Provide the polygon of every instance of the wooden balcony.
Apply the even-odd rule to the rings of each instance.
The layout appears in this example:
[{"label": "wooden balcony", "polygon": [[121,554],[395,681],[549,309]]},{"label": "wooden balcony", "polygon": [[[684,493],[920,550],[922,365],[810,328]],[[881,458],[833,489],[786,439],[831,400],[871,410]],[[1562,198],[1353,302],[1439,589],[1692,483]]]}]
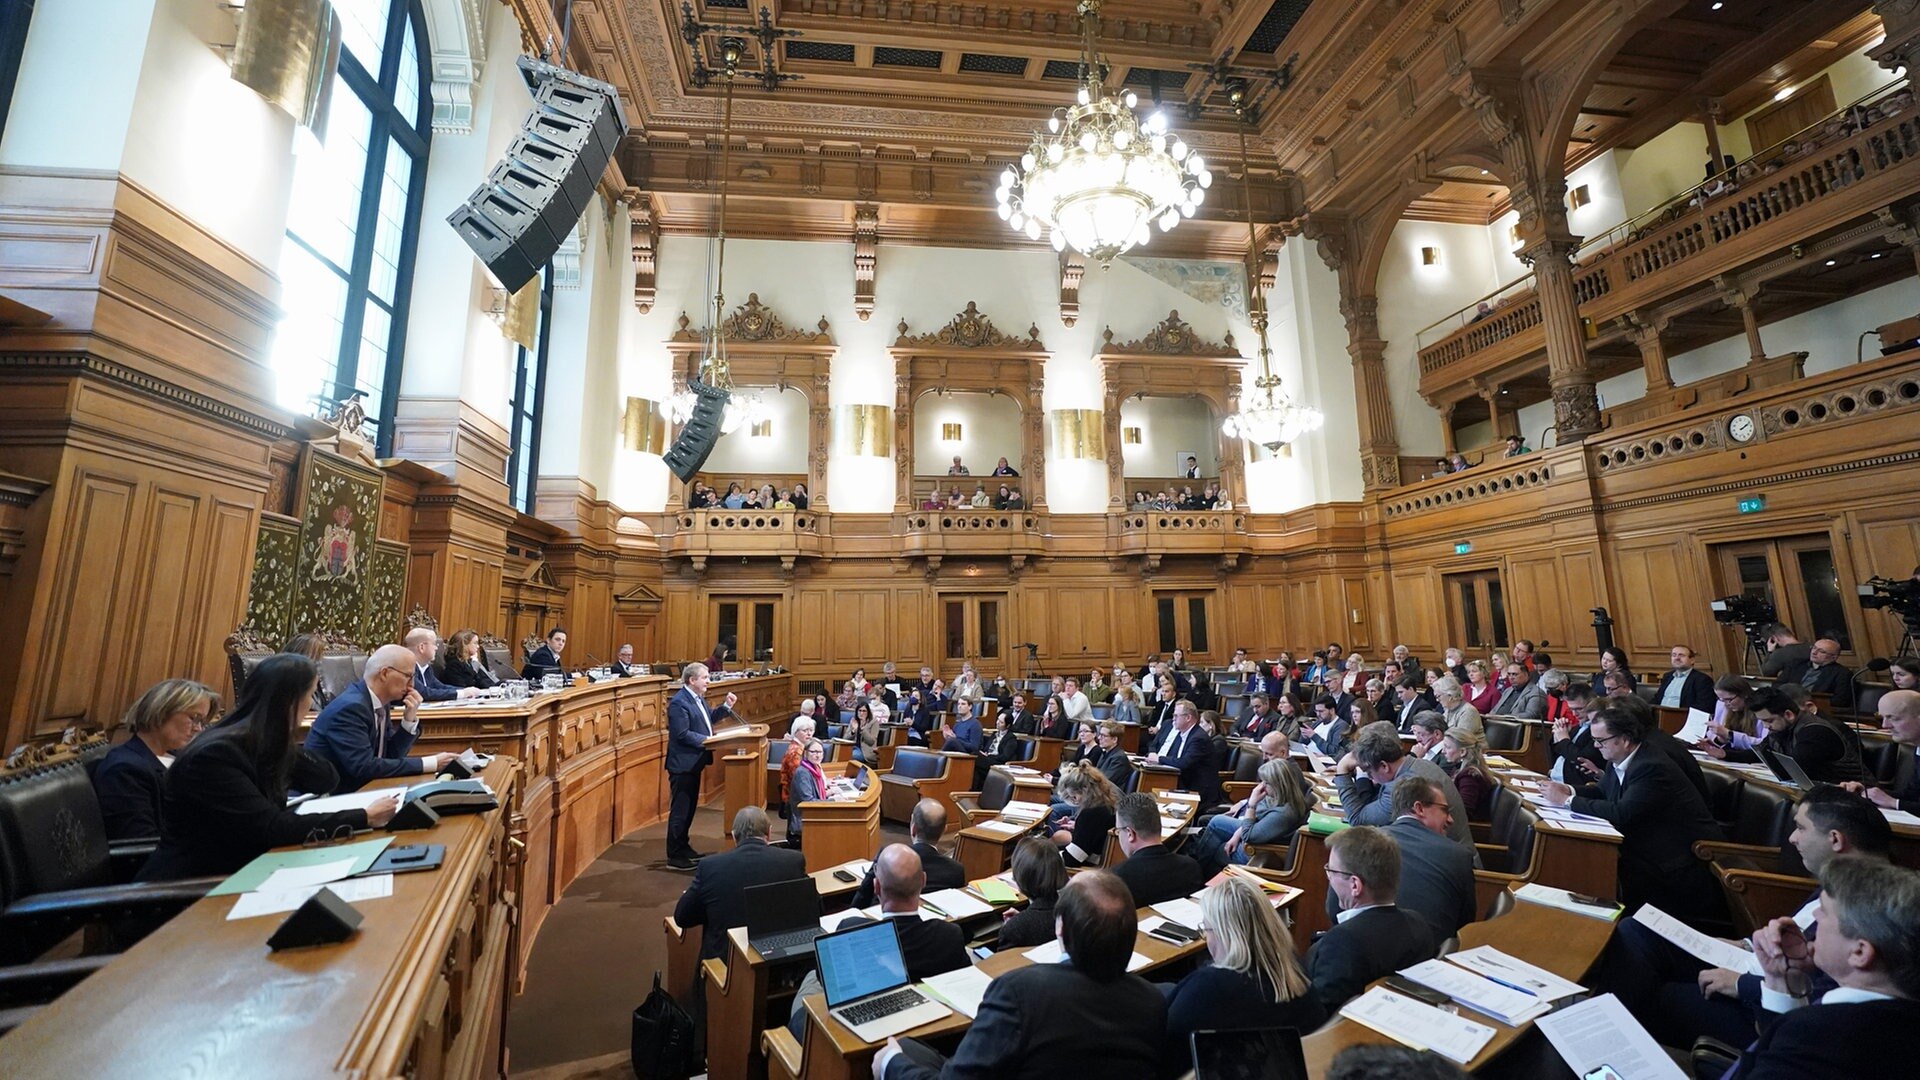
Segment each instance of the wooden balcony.
[{"label": "wooden balcony", "polygon": [[1129,511],[1109,516],[1109,549],[1114,556],[1140,556],[1149,571],[1157,570],[1163,558],[1170,555],[1218,556],[1225,568],[1232,568],[1248,550],[1245,513],[1238,511]]},{"label": "wooden balcony", "polygon": [[[1768,255],[1824,235],[1920,191],[1920,113],[1907,111],[1825,145],[1770,172],[1742,181],[1736,190],[1676,208],[1576,266],[1574,279],[1579,313],[1596,327],[1752,264]],[[1515,374],[1512,369],[1536,358],[1544,366],[1544,334],[1538,294],[1529,290],[1493,313],[1419,350],[1420,393],[1436,403],[1473,394],[1473,379]]]},{"label": "wooden balcony", "polygon": [[662,553],[669,558],[687,558],[696,572],[704,571],[710,557],[779,557],[783,569],[791,570],[799,557],[817,557],[823,554],[826,515],[800,510],[734,510],[712,508],[680,511],[665,518],[670,532],[661,540]]},{"label": "wooden balcony", "polygon": [[1047,546],[1048,516],[1030,509],[999,511],[980,509],[910,511],[895,516],[901,533],[901,555],[926,558],[929,570],[936,570],[945,557],[1011,557],[1015,568],[1023,567],[1028,559],[1044,554]]}]

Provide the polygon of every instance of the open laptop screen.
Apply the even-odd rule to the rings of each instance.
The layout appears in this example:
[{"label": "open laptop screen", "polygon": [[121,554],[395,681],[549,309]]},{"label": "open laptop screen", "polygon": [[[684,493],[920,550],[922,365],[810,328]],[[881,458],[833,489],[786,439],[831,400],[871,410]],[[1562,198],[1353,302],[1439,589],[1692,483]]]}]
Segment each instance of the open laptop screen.
[{"label": "open laptop screen", "polygon": [[905,985],[908,981],[896,930],[890,920],[880,921],[818,938],[815,943],[817,960],[828,1005],[833,1007],[886,990]]}]

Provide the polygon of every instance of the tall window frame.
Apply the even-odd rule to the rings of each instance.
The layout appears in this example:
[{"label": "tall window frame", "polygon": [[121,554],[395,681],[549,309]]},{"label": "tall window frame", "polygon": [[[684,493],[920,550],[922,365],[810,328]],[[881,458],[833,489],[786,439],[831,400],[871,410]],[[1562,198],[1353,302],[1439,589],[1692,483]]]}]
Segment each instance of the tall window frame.
[{"label": "tall window frame", "polygon": [[532,513],[536,485],[554,293],[554,268],[550,261],[540,272],[539,304],[535,347],[530,349],[523,345],[517,347],[510,413],[508,478],[510,504],[524,513]]},{"label": "tall window frame", "polygon": [[[420,0],[336,0],[344,34],[325,145],[299,159],[281,260],[285,317],[275,346],[276,377],[283,380],[282,404],[298,408],[312,392],[338,401],[357,389],[365,393],[378,455],[390,455],[431,141],[430,44]],[[350,154],[362,153],[356,206],[333,204],[330,218],[297,204],[330,176],[353,173]],[[283,383],[304,365],[332,368],[291,395]],[[317,349],[297,339],[321,334]],[[328,356],[324,341],[331,339],[336,346]]]}]

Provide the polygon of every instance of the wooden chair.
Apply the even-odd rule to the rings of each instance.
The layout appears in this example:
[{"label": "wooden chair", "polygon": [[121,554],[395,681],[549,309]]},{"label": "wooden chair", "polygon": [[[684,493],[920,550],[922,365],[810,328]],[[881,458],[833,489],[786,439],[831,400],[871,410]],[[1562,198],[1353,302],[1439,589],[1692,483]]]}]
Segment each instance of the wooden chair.
[{"label": "wooden chair", "polygon": [[228,700],[237,700],[243,691],[247,678],[258,664],[275,651],[258,633],[251,625],[242,625],[225,639],[224,646],[227,656],[233,696]]},{"label": "wooden chair", "polygon": [[906,822],[910,820],[913,807],[921,798],[935,798],[944,803],[954,818],[963,816],[952,795],[971,780],[972,756],[960,753],[951,753],[903,747],[895,756],[890,771],[881,774],[881,816],[883,820]]},{"label": "wooden chair", "polygon": [[[1817,880],[1805,876],[1796,851],[1789,845],[1784,849],[1706,841],[1694,845],[1695,854],[1710,863],[1723,891],[1737,932],[1742,936],[1751,934],[1774,919],[1795,914],[1818,887]],[[1792,873],[1790,868],[1799,868],[1800,874]]]},{"label": "wooden chair", "polygon": [[984,821],[997,818],[1001,810],[1011,800],[1013,789],[1011,778],[1004,770],[990,769],[981,781],[979,791],[957,791],[952,793],[952,799],[964,821],[962,828]]}]

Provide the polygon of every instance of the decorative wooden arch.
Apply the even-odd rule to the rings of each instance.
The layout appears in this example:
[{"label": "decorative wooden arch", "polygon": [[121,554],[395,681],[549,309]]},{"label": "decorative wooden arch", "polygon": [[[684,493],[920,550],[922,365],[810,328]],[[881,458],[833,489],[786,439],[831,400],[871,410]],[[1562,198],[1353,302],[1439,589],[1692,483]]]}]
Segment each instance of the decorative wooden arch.
[{"label": "decorative wooden arch", "polygon": [[[1125,509],[1120,410],[1124,400],[1142,396],[1199,397],[1211,408],[1216,432],[1224,419],[1238,410],[1246,359],[1240,355],[1229,332],[1224,343],[1202,339],[1175,311],[1137,340],[1116,345],[1110,325],[1103,334],[1104,345],[1096,358],[1102,369],[1110,508]],[[1237,508],[1245,506],[1244,449],[1222,432],[1218,436],[1221,483]]]},{"label": "decorative wooden arch", "polygon": [[1049,356],[1034,324],[1023,339],[1004,334],[970,301],[945,327],[933,333],[909,337],[905,320],[898,325],[898,338],[889,349],[896,369],[895,444],[896,466],[896,511],[911,510],[914,439],[913,411],[919,398],[930,392],[977,392],[1008,395],[1022,410],[1022,484],[1029,509],[1045,508],[1045,420],[1043,411],[1044,365]]},{"label": "decorative wooden arch", "polygon": [[[771,386],[783,391],[794,387],[807,396],[809,405],[807,476],[811,510],[828,510],[827,459],[830,442],[830,405],[828,397],[831,362],[837,349],[824,315],[812,331],[790,327],[769,307],[761,303],[756,293],[750,293],[747,302],[737,307],[722,323],[732,378],[738,387]],[[692,329],[688,315],[681,314],[678,328],[667,343],[675,376],[682,385],[698,372],[709,331]],[[684,507],[682,485],[671,484],[666,505],[668,514]]]}]

